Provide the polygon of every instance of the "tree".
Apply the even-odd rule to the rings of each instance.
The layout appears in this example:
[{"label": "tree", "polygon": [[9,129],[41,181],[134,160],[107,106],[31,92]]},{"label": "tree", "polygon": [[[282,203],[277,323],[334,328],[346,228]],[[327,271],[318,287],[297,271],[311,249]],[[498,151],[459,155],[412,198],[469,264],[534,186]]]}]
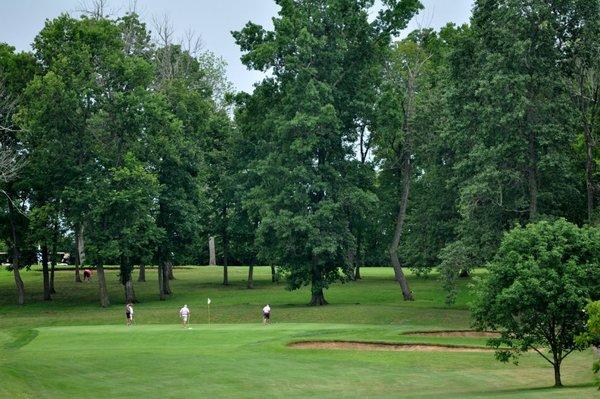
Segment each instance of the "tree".
[{"label": "tree", "polygon": [[[162,186],[158,219],[159,226],[165,230],[164,242],[159,244],[159,276],[171,269],[173,263],[180,264],[199,260],[197,253],[200,242],[205,242],[206,235],[215,233],[210,229],[222,231],[219,217],[222,207],[220,202],[229,185],[225,180],[231,173],[227,166],[228,158],[227,137],[230,125],[227,115],[220,109],[214,98],[214,86],[227,87],[225,76],[218,77],[215,71],[209,71],[207,66],[195,52],[170,43],[168,32],[163,31],[161,46],[156,51],[159,56],[155,60],[157,90],[166,98],[168,110],[174,115],[176,125],[169,135],[157,139],[154,159],[160,182]],[[169,292],[168,278],[162,278],[161,299]]]},{"label": "tree", "polygon": [[26,163],[25,152],[22,144],[19,139],[19,135],[21,128],[16,122],[14,116],[21,104],[24,88],[38,71],[35,61],[31,55],[26,53],[16,53],[14,48],[4,44],[0,44],[0,177],[0,192],[5,199],[6,206],[2,208],[2,234],[9,246],[11,254],[11,265],[18,294],[18,302],[21,306],[25,301],[25,288],[19,272],[20,268],[27,266],[28,261],[25,255],[26,250],[24,237],[28,228],[28,221],[25,211],[27,201],[24,188],[17,179]]},{"label": "tree", "polygon": [[232,135],[233,131],[231,122],[225,113],[220,113],[211,117],[208,131],[204,140],[204,144],[206,168],[206,182],[209,189],[206,193],[210,212],[211,225],[219,235],[222,252],[223,278],[223,285],[229,285],[228,274],[228,266],[230,261],[231,219],[235,204],[235,184],[234,155],[232,145]]},{"label": "tree", "polygon": [[[30,209],[31,227],[28,235],[35,245],[42,249],[42,264],[44,279],[45,300],[50,300],[50,293],[54,293],[53,279],[55,262],[54,258],[58,240],[61,233],[59,231],[64,208],[62,201],[65,197],[60,183],[70,178],[70,164],[56,161],[68,147],[63,140],[65,138],[64,133],[70,130],[69,119],[65,118],[76,105],[66,89],[63,79],[50,72],[43,76],[36,76],[28,85],[23,95],[22,106],[16,118],[23,128],[18,137],[28,152],[28,162],[23,171],[21,183],[26,190]],[[50,259],[53,269],[48,277],[48,263]]]},{"label": "tree", "polygon": [[[133,13],[116,20],[110,20],[99,15],[77,19],[64,15],[48,22],[35,41],[36,54],[45,73],[28,86],[28,101],[19,116],[28,127],[25,137],[37,168],[38,188],[49,183],[61,188],[51,196],[61,207],[66,219],[76,233],[78,264],[83,260],[83,240],[93,248],[88,253],[98,269],[102,307],[109,305],[102,266],[106,262],[118,262],[127,301],[135,301],[131,272],[135,262],[148,262],[162,231],[156,224],[156,209],[159,190],[154,168],[160,146],[167,143],[179,126],[173,119],[162,96],[151,90],[155,73],[151,60],[151,49],[145,27]],[[60,163],[55,161],[59,154],[64,154]]]},{"label": "tree", "polygon": [[52,300],[51,296],[54,292],[53,276],[49,272],[49,263],[54,267],[53,257],[55,253],[50,254],[50,251],[56,249],[52,242],[58,227],[58,214],[56,205],[49,202],[44,202],[33,205],[28,216],[30,221],[29,225],[28,238],[30,245],[41,248],[41,253],[43,280],[43,296],[44,300]]},{"label": "tree", "polygon": [[457,186],[459,195],[458,208],[461,217],[456,229],[457,239],[466,247],[474,265],[482,265],[493,256],[505,231],[517,221],[523,223],[548,215],[563,216],[578,223],[583,221],[582,208],[584,198],[579,194],[584,187],[579,176],[573,144],[575,137],[571,116],[572,112],[563,73],[557,66],[565,63],[564,45],[574,1],[552,2],[537,0],[529,2],[480,0],[475,3],[471,26],[455,42],[450,59],[449,104],[454,125],[449,138],[455,157],[453,184]]},{"label": "tree", "polygon": [[117,65],[124,57],[120,31],[116,24],[98,15],[88,18],[75,19],[65,13],[52,20],[48,20],[34,41],[35,54],[43,73],[29,85],[27,101],[20,111],[20,118],[28,127],[26,137],[35,153],[36,166],[50,176],[42,183],[52,185],[56,190],[53,197],[60,202],[61,212],[74,232],[77,245],[77,258],[74,281],[81,282],[79,267],[84,259],[87,216],[90,211],[92,183],[97,164],[94,155],[98,143],[89,123],[101,109],[117,78]]},{"label": "tree", "polygon": [[[597,300],[600,295],[600,230],[596,228],[579,228],[563,219],[553,221],[543,221],[516,228],[505,234],[499,249],[489,267],[489,273],[479,285],[473,308],[474,325],[481,330],[498,330],[502,336],[491,340],[487,343],[496,349],[496,358],[501,361],[516,360],[522,351],[533,350],[554,366],[555,387],[561,386],[561,365],[565,357],[576,350],[580,350],[584,347],[573,339],[584,331],[586,315],[582,311],[588,300]],[[546,354],[543,348],[549,349]]]},{"label": "tree", "polygon": [[[591,302],[586,306],[585,311],[588,315],[588,319],[586,323],[586,331],[575,340],[580,344],[587,346],[593,346],[596,356],[596,360],[593,365],[593,369],[596,374],[600,373],[600,301],[594,301],[596,302]],[[600,390],[600,378],[597,378],[597,384]]]},{"label": "tree", "polygon": [[396,279],[401,286],[404,300],[413,300],[413,295],[409,287],[398,256],[398,251],[404,231],[410,193],[415,172],[415,167],[414,163],[417,146],[421,145],[419,134],[414,125],[417,112],[418,95],[427,90],[421,87],[431,59],[431,55],[424,47],[418,35],[413,35],[408,38],[393,45],[390,51],[389,60],[385,70],[384,84],[380,101],[379,116],[380,121],[376,126],[377,137],[375,154],[384,169],[389,169],[389,175],[395,177],[401,188],[395,218],[394,231],[388,251],[394,270]]},{"label": "tree", "polygon": [[385,1],[377,17],[371,23],[367,17],[375,1],[324,0],[320,1],[278,0],[280,10],[272,32],[250,22],[241,31],[232,33],[244,54],[241,59],[248,67],[263,71],[272,69],[273,76],[264,80],[257,88],[256,94],[272,96],[266,101],[274,106],[264,112],[264,118],[259,125],[266,127],[263,157],[254,164],[261,181],[253,190],[253,206],[259,209],[260,223],[257,233],[261,259],[275,262],[286,272],[288,288],[295,289],[305,285],[311,285],[311,305],[326,305],[323,291],[333,282],[352,272],[347,257],[350,249],[356,244],[349,227],[349,196],[355,189],[347,176],[349,155],[356,136],[356,122],[364,115],[362,89],[377,80],[376,67],[381,61],[382,52],[389,44],[391,35],[401,30],[420,5],[418,1]]},{"label": "tree", "polygon": [[94,199],[88,232],[89,242],[88,253],[98,272],[101,306],[106,307],[109,303],[104,274],[103,265],[111,261],[116,261],[120,266],[120,280],[125,288],[125,302],[136,302],[132,284],[132,273],[134,260],[147,258],[158,241],[161,237],[162,232],[156,225],[157,204],[155,200],[158,196],[159,188],[156,176],[146,170],[143,163],[127,152],[120,165],[109,169],[105,175],[97,178],[96,183],[98,195]]},{"label": "tree", "polygon": [[588,222],[593,223],[599,216],[595,208],[595,199],[598,187],[595,157],[598,157],[598,134],[600,115],[600,2],[596,0],[589,1],[576,1],[574,5],[570,23],[565,39],[566,44],[566,76],[577,117],[577,124],[583,135],[583,151],[585,155],[585,179]]}]

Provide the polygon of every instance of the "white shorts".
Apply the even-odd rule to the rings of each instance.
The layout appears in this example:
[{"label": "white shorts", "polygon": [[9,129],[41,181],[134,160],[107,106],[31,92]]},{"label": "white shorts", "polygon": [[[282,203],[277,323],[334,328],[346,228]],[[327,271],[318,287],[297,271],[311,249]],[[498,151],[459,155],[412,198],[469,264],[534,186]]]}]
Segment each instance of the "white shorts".
[{"label": "white shorts", "polygon": [[182,315],[181,317],[183,322],[187,322],[188,318],[188,315]]}]

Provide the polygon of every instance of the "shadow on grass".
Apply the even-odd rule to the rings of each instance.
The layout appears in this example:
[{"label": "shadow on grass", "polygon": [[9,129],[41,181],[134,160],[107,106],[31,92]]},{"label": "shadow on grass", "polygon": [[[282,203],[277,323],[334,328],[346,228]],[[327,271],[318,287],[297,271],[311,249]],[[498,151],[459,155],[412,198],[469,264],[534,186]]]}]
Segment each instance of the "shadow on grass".
[{"label": "shadow on grass", "polygon": [[[594,384],[591,382],[587,383],[583,383],[570,385],[565,385],[561,387],[547,386],[534,387],[524,388],[516,388],[500,390],[492,392],[495,394],[508,394],[506,395],[514,394],[530,392],[542,392],[555,393],[567,391],[572,389],[591,388],[595,388]],[[484,391],[469,391],[468,394],[471,395],[489,395],[491,391],[488,390]]]},{"label": "shadow on grass", "polygon": [[38,336],[39,332],[33,329],[29,329],[27,330],[13,330],[9,332],[13,339],[12,341],[4,344],[4,349],[19,349],[30,343],[32,341]]}]

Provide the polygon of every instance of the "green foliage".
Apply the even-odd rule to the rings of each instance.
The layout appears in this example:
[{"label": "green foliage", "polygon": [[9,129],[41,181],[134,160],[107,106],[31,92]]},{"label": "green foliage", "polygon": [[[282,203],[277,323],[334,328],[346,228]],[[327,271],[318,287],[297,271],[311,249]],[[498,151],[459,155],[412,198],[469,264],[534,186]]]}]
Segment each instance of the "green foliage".
[{"label": "green foliage", "polygon": [[[406,157],[410,157],[414,171],[408,177],[412,182],[406,218],[406,226],[399,251],[402,264],[426,274],[438,261],[438,255],[441,249],[455,238],[454,226],[458,217],[455,203],[457,195],[456,187],[448,183],[453,174],[453,154],[449,147],[448,134],[451,128],[446,94],[448,79],[448,53],[451,47],[447,38],[452,27],[447,27],[444,32],[437,33],[427,29],[414,31],[406,39],[393,45],[389,54],[380,101],[377,108],[378,112],[375,127],[375,156],[381,170],[378,175],[379,193],[387,221],[381,228],[387,230],[398,213],[403,161]],[[409,88],[414,91],[412,116],[407,119]],[[411,134],[407,136],[407,128]]]},{"label": "green foliage", "polygon": [[105,178],[96,182],[97,189],[100,194],[91,208],[89,234],[91,239],[88,248],[92,262],[96,264],[105,264],[115,260],[120,263],[125,262],[127,276],[131,271],[135,260],[148,262],[151,250],[164,232],[156,226],[156,217],[158,206],[155,199],[158,197],[159,189],[157,177],[145,170],[144,165],[129,152],[124,158],[122,165],[111,169]]},{"label": "green foliage", "polygon": [[[594,373],[599,374],[600,372],[600,353],[598,352],[600,349],[600,301],[594,301],[596,302],[591,302],[586,306],[585,311],[587,313],[588,317],[586,324],[586,329],[584,333],[577,337],[576,343],[587,346],[593,346],[596,353],[596,359],[593,365],[593,369]],[[600,390],[600,378],[597,377],[596,382]]]},{"label": "green foliage", "polygon": [[83,17],[79,19],[64,14],[47,22],[34,41],[35,56],[41,71],[26,87],[22,87],[23,101],[16,119],[24,128],[17,137],[27,152],[29,162],[19,183],[29,204],[34,230],[30,240],[45,241],[59,227],[76,231],[84,230],[89,259],[98,264],[115,262],[120,264],[122,283],[128,282],[134,263],[150,263],[154,260],[184,263],[197,260],[200,243],[205,244],[203,222],[209,212],[202,212],[206,204],[207,167],[202,152],[213,148],[212,135],[214,127],[227,122],[227,117],[215,102],[213,89],[227,87],[223,78],[223,65],[212,55],[194,56],[177,45],[156,48],[144,24],[136,14],[128,14],[116,19]]},{"label": "green foliage", "polygon": [[471,261],[472,257],[464,243],[460,241],[455,241],[445,246],[441,251],[439,256],[440,260],[439,270],[443,288],[446,292],[446,299],[445,301],[447,305],[453,305],[456,299],[458,286],[456,280],[460,277],[461,273],[469,272],[473,267]]},{"label": "green foliage", "polygon": [[348,256],[357,245],[349,225],[353,209],[348,193],[358,193],[360,189],[348,171],[353,170],[348,159],[352,151],[351,146],[356,134],[356,121],[366,116],[368,110],[365,104],[373,101],[371,89],[376,82],[376,73],[383,52],[390,40],[390,34],[402,28],[418,6],[418,2],[387,1],[375,21],[369,23],[368,12],[374,1],[321,0],[317,1],[278,1],[281,9],[271,32],[251,22],[233,35],[244,54],[241,59],[248,67],[259,70],[273,69],[273,77],[263,81],[255,91],[256,102],[269,105],[263,112],[262,118],[252,118],[248,115],[239,121],[253,124],[242,129],[258,128],[265,140],[252,166],[259,179],[247,203],[250,212],[260,217],[257,238],[261,260],[278,264],[286,273],[289,289],[311,284],[314,304],[324,304],[323,289],[351,272]]},{"label": "green foliage", "polygon": [[[562,360],[573,351],[583,349],[582,345],[574,341],[574,337],[582,333],[585,325],[585,315],[583,310],[588,300],[597,300],[600,295],[600,230],[592,228],[580,228],[562,219],[551,222],[545,221],[529,224],[525,227],[516,227],[504,236],[497,254],[489,266],[489,273],[478,286],[477,298],[473,306],[474,325],[480,330],[498,330],[501,334],[500,338],[490,340],[489,344],[497,349],[497,358],[502,361],[515,360],[524,351],[535,350],[559,370]],[[548,356],[541,352],[543,347],[549,350]]]}]

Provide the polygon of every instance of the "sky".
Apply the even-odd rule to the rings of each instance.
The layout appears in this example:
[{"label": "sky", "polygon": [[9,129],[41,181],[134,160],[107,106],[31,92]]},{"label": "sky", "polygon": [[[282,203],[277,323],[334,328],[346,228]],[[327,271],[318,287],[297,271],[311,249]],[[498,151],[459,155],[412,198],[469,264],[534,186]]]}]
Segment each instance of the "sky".
[{"label": "sky", "polygon": [[[237,90],[252,91],[253,84],[261,79],[263,75],[259,72],[247,70],[240,60],[241,53],[235,44],[230,32],[241,29],[248,20],[271,28],[271,18],[276,15],[278,8],[273,0],[137,0],[137,9],[143,20],[147,22],[152,30],[152,20],[167,15],[175,28],[177,37],[183,37],[186,31],[192,31],[201,37],[205,49],[209,50],[222,57],[228,64],[227,70],[228,78]],[[0,42],[6,42],[21,51],[29,51],[35,35],[43,28],[45,19],[52,19],[64,11],[76,16],[80,15],[82,0],[0,0]],[[437,29],[449,22],[460,24],[468,22],[474,0],[421,0],[426,8],[410,22],[407,32],[417,28],[432,28]],[[109,2],[109,9],[118,15],[127,10],[129,1],[113,0]]]}]

